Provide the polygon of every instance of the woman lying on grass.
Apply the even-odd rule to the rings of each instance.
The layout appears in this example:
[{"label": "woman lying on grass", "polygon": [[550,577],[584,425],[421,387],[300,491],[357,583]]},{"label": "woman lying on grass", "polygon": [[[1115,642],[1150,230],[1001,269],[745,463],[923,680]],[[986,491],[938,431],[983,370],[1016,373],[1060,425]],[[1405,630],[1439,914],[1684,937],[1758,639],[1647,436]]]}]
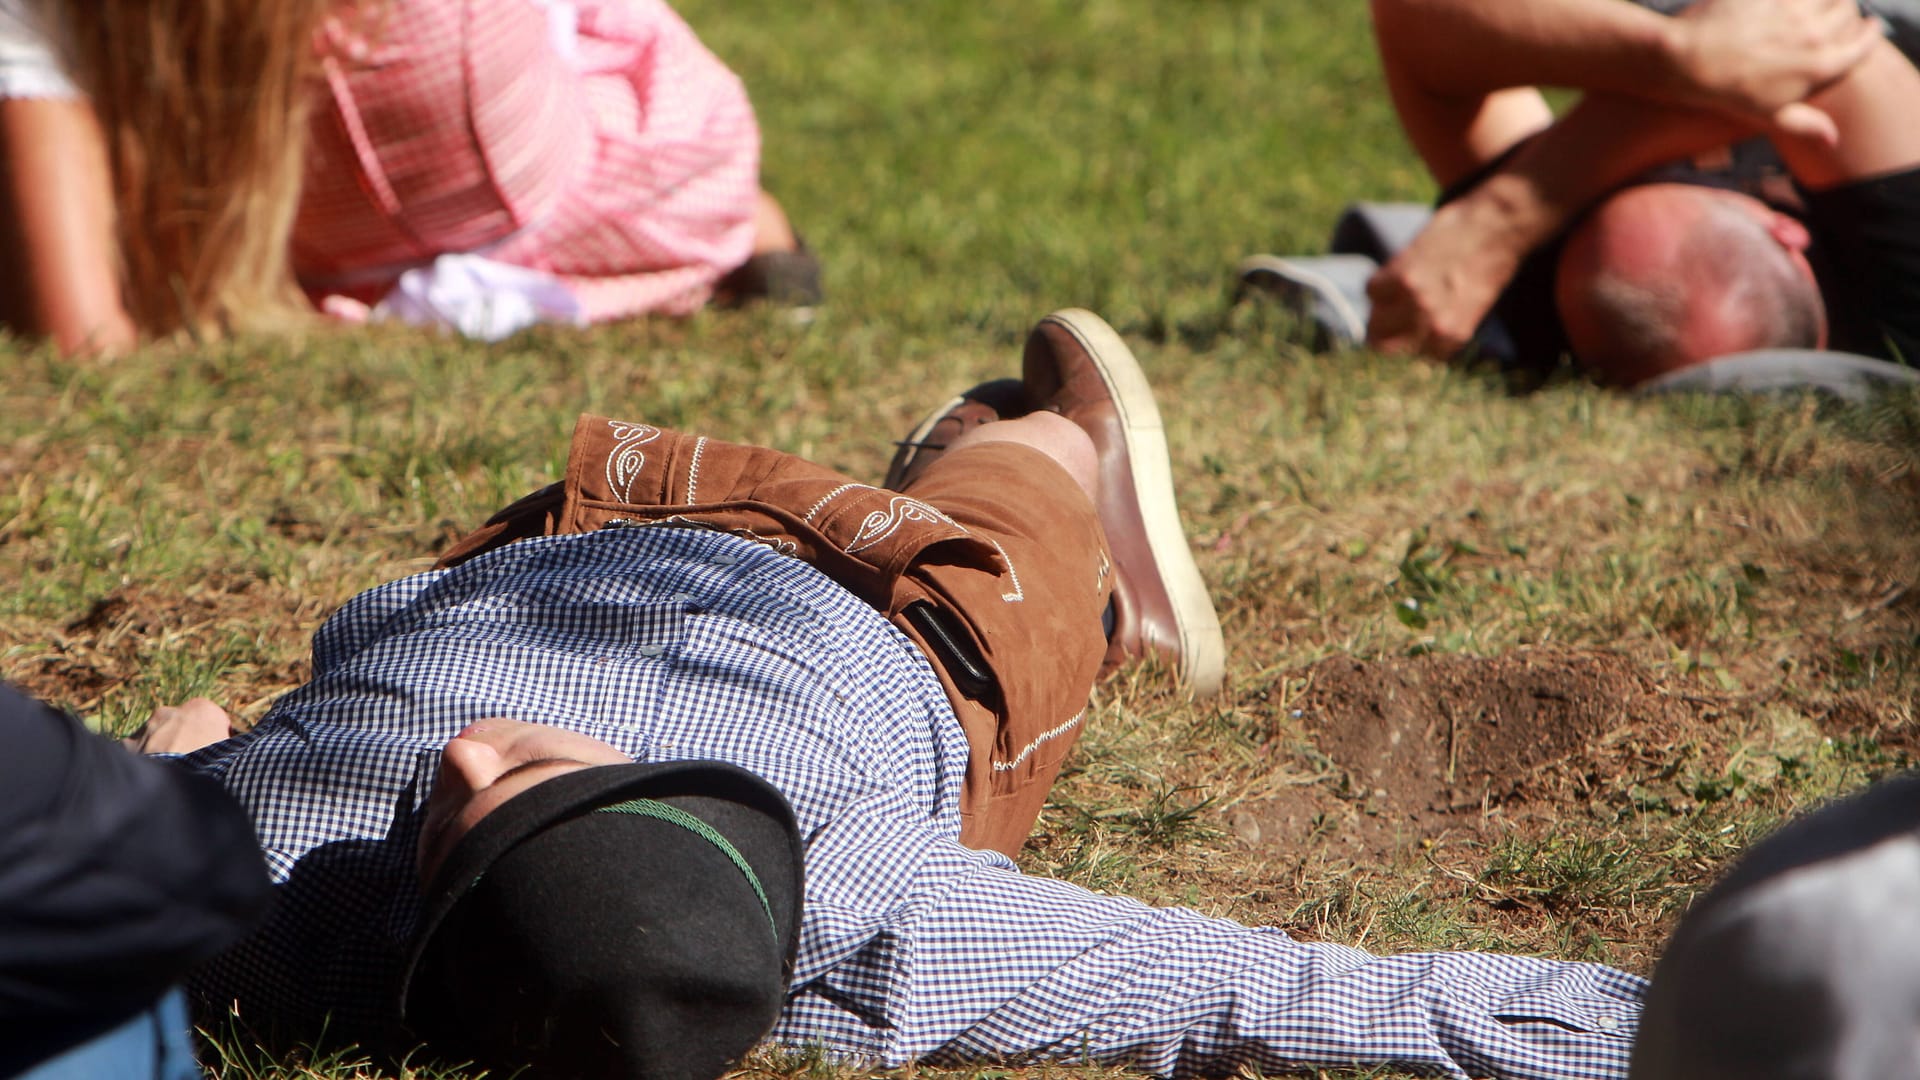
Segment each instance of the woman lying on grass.
[{"label": "woman lying on grass", "polygon": [[509,309],[576,322],[697,310],[749,256],[796,247],[783,212],[758,186],[759,132],[743,87],[661,0],[0,0],[0,323],[71,350],[127,348],[142,336],[283,328],[318,306],[356,313],[390,295],[410,271],[407,293],[430,296],[447,323]]}]

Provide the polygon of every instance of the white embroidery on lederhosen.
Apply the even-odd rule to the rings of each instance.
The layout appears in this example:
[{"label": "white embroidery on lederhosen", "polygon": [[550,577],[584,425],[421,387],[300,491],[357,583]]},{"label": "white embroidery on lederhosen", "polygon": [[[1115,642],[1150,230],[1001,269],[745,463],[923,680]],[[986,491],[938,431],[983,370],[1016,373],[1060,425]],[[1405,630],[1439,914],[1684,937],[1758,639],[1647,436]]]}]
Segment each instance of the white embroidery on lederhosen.
[{"label": "white embroidery on lederhosen", "polygon": [[[858,532],[846,550],[849,555],[879,543],[909,520],[938,520],[971,537],[972,532],[929,504],[903,496],[896,496],[890,500],[887,512],[872,512],[864,519]],[[1012,584],[1012,592],[1001,593],[1003,601],[1010,603],[1024,601],[1024,593],[1014,561],[996,540],[986,537],[999,553],[1007,569],[1007,574]],[[832,500],[852,489],[876,490],[867,485],[849,483],[833,489],[810,507],[803,520],[810,522]]]},{"label": "white embroidery on lederhosen", "polygon": [[784,556],[799,557],[798,542],[783,537],[762,535],[746,527],[724,527],[711,522],[681,515],[671,516],[648,520],[613,518],[602,524],[602,529],[631,528],[684,528],[726,533],[761,544]]},{"label": "white embroidery on lederhosen", "polygon": [[1007,568],[1008,575],[1012,582],[1012,592],[1001,593],[1003,601],[1009,603],[1020,602],[1024,600],[1024,594],[1014,562],[998,541],[988,536],[987,540],[996,548]]},{"label": "white embroidery on lederhosen", "polygon": [[1010,760],[994,760],[991,764],[992,769],[997,772],[1010,771],[1017,768],[1042,745],[1065,734],[1080,724],[1085,715],[1085,709],[1060,725],[1042,733]]},{"label": "white embroidery on lederhosen", "polygon": [[848,554],[854,554],[878,544],[897,532],[902,525],[910,521],[919,522],[933,521],[946,524],[967,534],[967,531],[942,512],[926,503],[904,496],[894,496],[889,502],[887,510],[870,512],[862,521],[858,531],[846,549]]},{"label": "white embroidery on lederhosen", "polygon": [[692,505],[696,503],[696,491],[699,478],[700,465],[708,440],[707,436],[699,436],[696,440],[690,463],[685,504]]},{"label": "white embroidery on lederhosen", "polygon": [[646,458],[640,447],[659,438],[662,430],[650,425],[609,420],[608,424],[616,443],[606,462],[605,473],[610,492],[623,502],[632,502],[631,493],[632,484],[642,471]]},{"label": "white embroidery on lederhosen", "polygon": [[810,524],[815,516],[830,502],[841,494],[854,489],[870,489],[869,485],[854,483],[847,483],[833,489],[817,501],[806,513],[803,517],[803,521]]}]

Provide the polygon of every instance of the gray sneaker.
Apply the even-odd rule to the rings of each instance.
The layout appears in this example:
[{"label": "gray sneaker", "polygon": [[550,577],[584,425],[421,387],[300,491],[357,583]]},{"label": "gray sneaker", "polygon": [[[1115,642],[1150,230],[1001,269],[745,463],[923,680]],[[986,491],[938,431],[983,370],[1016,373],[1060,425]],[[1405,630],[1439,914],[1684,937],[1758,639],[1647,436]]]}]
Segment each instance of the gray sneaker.
[{"label": "gray sneaker", "polygon": [[1283,256],[1259,254],[1244,259],[1238,266],[1235,303],[1249,296],[1263,296],[1280,303],[1313,330],[1313,349],[1324,351],[1357,347],[1364,343],[1370,307],[1365,285],[1379,267],[1374,260],[1363,255]]}]

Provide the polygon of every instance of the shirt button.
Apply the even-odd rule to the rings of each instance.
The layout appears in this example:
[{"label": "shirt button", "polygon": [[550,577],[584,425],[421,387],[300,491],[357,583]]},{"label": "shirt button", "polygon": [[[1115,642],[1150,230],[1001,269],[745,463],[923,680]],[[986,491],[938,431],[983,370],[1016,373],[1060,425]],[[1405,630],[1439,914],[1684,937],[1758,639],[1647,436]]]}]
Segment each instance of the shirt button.
[{"label": "shirt button", "polygon": [[649,643],[638,646],[636,651],[642,656],[647,657],[656,657],[664,653],[666,646],[656,643]]},{"label": "shirt button", "polygon": [[692,601],[695,599],[694,595],[688,592],[677,592],[670,597],[671,602],[684,604]]},{"label": "shirt button", "polygon": [[1620,1025],[1619,1021],[1614,1015],[1601,1014],[1594,1019],[1595,1026],[1601,1030],[1610,1032],[1616,1030]]},{"label": "shirt button", "polygon": [[733,566],[742,560],[739,555],[729,552],[718,552],[711,556],[710,560],[713,564],[721,566]]}]

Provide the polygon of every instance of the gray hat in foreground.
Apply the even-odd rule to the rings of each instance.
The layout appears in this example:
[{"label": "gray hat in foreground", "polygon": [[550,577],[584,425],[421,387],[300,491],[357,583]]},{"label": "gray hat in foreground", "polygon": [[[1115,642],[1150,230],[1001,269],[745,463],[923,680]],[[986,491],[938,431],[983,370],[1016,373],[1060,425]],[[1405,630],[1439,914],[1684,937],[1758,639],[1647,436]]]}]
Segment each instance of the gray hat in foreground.
[{"label": "gray hat in foreground", "polygon": [[1793,823],[1758,844],[1682,919],[1654,973],[1631,1062],[1630,1080],[1920,1080],[1920,776],[1910,774],[1889,780]]}]

